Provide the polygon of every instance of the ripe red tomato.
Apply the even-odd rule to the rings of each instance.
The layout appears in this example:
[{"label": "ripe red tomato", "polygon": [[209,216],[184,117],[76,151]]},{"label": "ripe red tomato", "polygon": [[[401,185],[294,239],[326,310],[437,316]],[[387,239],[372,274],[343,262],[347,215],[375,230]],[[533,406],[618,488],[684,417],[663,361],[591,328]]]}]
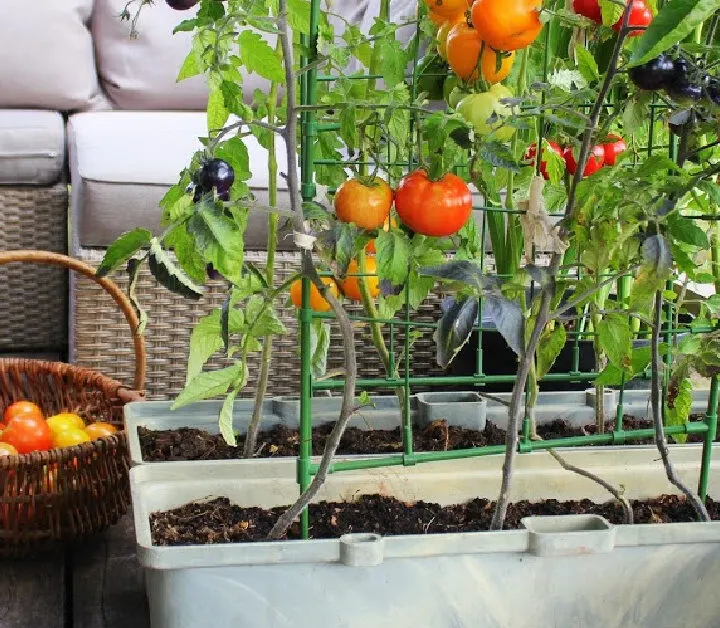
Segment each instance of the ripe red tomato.
[{"label": "ripe red tomato", "polygon": [[20,454],[24,454],[40,450],[50,450],[53,446],[52,432],[44,419],[30,414],[16,416],[8,422],[7,426],[2,435],[3,441],[13,446]]},{"label": "ripe red tomato", "polygon": [[604,165],[609,166],[614,166],[619,156],[620,155],[627,150],[627,146],[623,138],[615,134],[610,134],[608,137],[616,141],[608,142],[603,144],[604,152]]},{"label": "ripe red tomato", "polygon": [[[537,152],[537,146],[534,142],[528,149],[524,157],[525,161],[529,161],[534,165]],[[562,158],[564,158],[563,153],[563,149],[556,142],[548,141],[549,144],[553,152],[554,152]],[[543,160],[540,167],[541,173],[545,180],[549,180],[549,176],[547,172],[546,161]]]},{"label": "ripe red tomato", "polygon": [[45,418],[40,408],[35,404],[29,401],[17,401],[9,406],[5,409],[3,418],[6,425],[9,424],[14,417],[22,415],[28,415],[36,417]]},{"label": "ripe red tomato", "polygon": [[599,24],[602,24],[602,13],[598,0],[573,0],[573,8],[574,12],[590,19]]},{"label": "ripe red tomato", "polygon": [[[633,0],[628,9],[630,14],[629,17],[628,26],[634,27],[645,27],[649,26],[653,19],[653,15],[650,9],[643,0]],[[624,19],[624,14],[613,27],[616,32],[620,32]],[[629,32],[629,37],[634,37],[642,35],[645,31],[644,28],[641,30],[634,30]]]},{"label": "ripe red tomato", "polygon": [[[591,148],[591,153],[583,173],[583,177],[588,177],[595,173],[603,166],[605,153],[604,147],[600,145],[597,145]],[[577,164],[572,147],[567,147],[563,154],[568,172],[572,175],[574,175],[577,169]]]},{"label": "ripe red tomato", "polygon": [[468,220],[472,212],[472,195],[466,183],[459,177],[451,173],[445,174],[440,180],[432,181],[425,170],[419,169],[405,176],[398,187],[395,198],[395,206],[400,219],[415,232],[426,236],[443,237],[456,233]]}]

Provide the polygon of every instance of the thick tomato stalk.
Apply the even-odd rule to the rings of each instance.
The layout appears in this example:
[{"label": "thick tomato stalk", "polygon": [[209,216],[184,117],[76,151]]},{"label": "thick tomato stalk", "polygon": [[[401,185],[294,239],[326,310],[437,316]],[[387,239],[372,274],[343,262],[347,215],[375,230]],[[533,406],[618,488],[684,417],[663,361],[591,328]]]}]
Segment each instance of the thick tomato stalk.
[{"label": "thick tomato stalk", "polygon": [[402,222],[416,233],[434,237],[446,237],[454,234],[468,221],[472,212],[472,195],[466,183],[459,177],[451,173],[446,174],[438,180],[431,180],[425,170],[420,169],[412,172],[402,179],[395,195],[395,208]]}]

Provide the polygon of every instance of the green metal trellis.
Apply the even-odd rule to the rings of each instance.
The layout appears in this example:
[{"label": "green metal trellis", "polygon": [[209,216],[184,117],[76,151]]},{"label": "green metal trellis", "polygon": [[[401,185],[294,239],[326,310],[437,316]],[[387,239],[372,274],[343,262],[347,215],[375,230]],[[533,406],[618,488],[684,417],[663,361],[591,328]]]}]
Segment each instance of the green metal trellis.
[{"label": "green metal trellis", "polygon": [[[411,375],[411,361],[410,330],[435,328],[437,324],[412,322],[409,296],[406,289],[404,308],[398,318],[373,320],[390,328],[391,346],[395,346],[395,330],[404,330],[403,368],[399,376],[357,380],[357,388],[363,390],[388,390],[403,388],[406,423],[403,430],[403,453],[399,454],[334,462],[330,469],[331,473],[354,470],[406,465],[505,453],[504,445],[450,451],[414,452],[409,407],[411,390],[419,385],[424,387],[459,385],[475,387],[495,383],[513,383],[515,375],[488,375],[483,372],[482,333],[487,330],[480,322],[475,329],[479,336],[475,375],[465,376],[415,377]],[[343,389],[344,382],[340,377],[316,381],[312,378],[311,327],[314,319],[331,319],[333,315],[314,312],[310,306],[311,283],[307,278],[302,280],[302,307],[299,312],[301,360],[300,446],[297,474],[300,491],[306,491],[319,465],[312,463],[312,405],[314,392]],[[654,429],[625,430],[623,424],[623,403],[626,386],[624,381],[620,388],[614,428],[610,433],[540,441],[530,440],[527,416],[518,448],[520,453],[545,450],[557,447],[622,444],[653,437]],[[665,427],[666,434],[704,434],[699,493],[702,499],[706,498],[713,441],[717,432],[717,408],[720,395],[720,381],[717,376],[712,378],[705,421]],[[318,122],[314,108],[304,108],[301,117],[301,151],[302,193],[304,200],[309,201],[315,197],[314,172],[316,166],[336,164],[331,160],[314,158],[313,147],[319,133],[337,130],[338,125]],[[317,43],[320,14],[320,0],[311,0],[310,34],[302,41],[310,57],[301,59],[301,64],[311,67],[301,74],[300,94],[302,105],[317,105],[318,83],[334,81],[337,77],[330,75],[319,75],[313,63],[317,57]],[[574,382],[594,380],[598,373],[581,371],[579,367],[579,342],[594,335],[582,326],[574,333],[572,370],[568,372],[547,374],[542,381]],[[667,145],[655,143],[657,110],[665,106],[654,102],[650,107],[648,154],[665,148],[674,157],[675,143],[671,140]],[[663,334],[669,343],[677,334],[689,332],[689,328],[673,326],[674,305],[668,301],[663,327]],[[488,213],[519,214],[520,210],[483,206],[474,209],[483,214],[481,241],[485,242]],[[628,299],[626,279],[618,280],[617,293],[621,305]],[[303,539],[308,537],[308,509],[302,513],[301,524]],[[414,92],[417,79],[417,48],[416,44],[414,69],[411,78]],[[411,168],[412,158],[408,161],[383,164]],[[717,216],[691,216],[690,219],[717,219]],[[546,25],[546,52],[548,47],[550,26]],[[354,315],[353,321],[369,321],[366,317]],[[545,74],[547,78],[549,58],[545,53]],[[353,77],[367,80],[370,76]],[[710,331],[696,328],[691,331]]]}]

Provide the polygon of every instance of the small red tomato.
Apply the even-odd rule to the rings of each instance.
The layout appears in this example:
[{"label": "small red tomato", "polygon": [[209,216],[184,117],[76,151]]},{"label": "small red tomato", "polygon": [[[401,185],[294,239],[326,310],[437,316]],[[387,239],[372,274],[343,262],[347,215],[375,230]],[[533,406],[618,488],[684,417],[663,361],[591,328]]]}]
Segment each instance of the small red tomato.
[{"label": "small red tomato", "polygon": [[[645,32],[645,28],[650,25],[653,19],[653,15],[651,10],[643,0],[632,0],[628,10],[629,12],[628,26],[633,27],[645,27],[640,30],[634,30],[629,32],[628,36],[633,37],[640,36]],[[624,19],[624,14],[613,27],[616,32],[620,32]]]},{"label": "small red tomato", "polygon": [[29,401],[22,401],[18,401],[12,404],[5,409],[3,419],[3,421],[7,426],[14,417],[24,415],[30,415],[36,417],[45,418],[40,408],[35,404]]},{"label": "small red tomato", "polygon": [[[533,143],[528,149],[525,154],[524,159],[534,165],[537,152],[537,144]],[[549,141],[548,143],[553,151],[563,159],[563,149],[556,142]],[[541,173],[545,180],[549,180],[549,176],[547,172],[547,162],[543,160],[540,167]]]},{"label": "small red tomato", "polygon": [[[604,147],[600,145],[592,146],[590,157],[589,158],[583,173],[583,177],[588,177],[595,173],[603,166],[605,151]],[[577,169],[577,164],[572,147],[567,147],[564,152],[564,156],[568,172],[572,175],[574,175]]]},{"label": "small red tomato", "polygon": [[616,141],[608,142],[603,144],[604,152],[604,166],[614,166],[619,156],[627,150],[627,146],[623,138],[615,134],[611,134],[607,137]]},{"label": "small red tomato", "polygon": [[46,422],[42,417],[37,417],[29,414],[14,417],[8,424],[2,436],[4,442],[13,446],[19,453],[24,454],[40,450],[50,450],[53,446],[52,432]]},{"label": "small red tomato", "polygon": [[602,24],[602,13],[598,0],[573,0],[573,8],[574,12],[590,19],[599,24]]}]

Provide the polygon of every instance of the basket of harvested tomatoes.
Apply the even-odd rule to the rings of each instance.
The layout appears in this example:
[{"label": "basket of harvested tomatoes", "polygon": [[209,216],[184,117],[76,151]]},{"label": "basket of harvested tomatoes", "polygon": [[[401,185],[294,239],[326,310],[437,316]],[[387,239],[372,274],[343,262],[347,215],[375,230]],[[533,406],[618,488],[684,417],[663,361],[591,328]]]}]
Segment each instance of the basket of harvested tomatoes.
[{"label": "basket of harvested tomatoes", "polygon": [[130,504],[128,447],[123,428],[123,407],[128,402],[141,399],[145,373],[145,347],[134,308],[116,284],[105,278],[96,277],[94,269],[78,260],[58,254],[38,251],[12,251],[0,253],[0,265],[17,262],[48,264],[68,268],[96,281],[110,294],[122,311],[132,331],[136,359],[135,380],[132,388],[91,370],[70,364],[22,359],[0,359],[0,557],[32,554],[59,543],[70,543],[97,532],[118,521]]}]

